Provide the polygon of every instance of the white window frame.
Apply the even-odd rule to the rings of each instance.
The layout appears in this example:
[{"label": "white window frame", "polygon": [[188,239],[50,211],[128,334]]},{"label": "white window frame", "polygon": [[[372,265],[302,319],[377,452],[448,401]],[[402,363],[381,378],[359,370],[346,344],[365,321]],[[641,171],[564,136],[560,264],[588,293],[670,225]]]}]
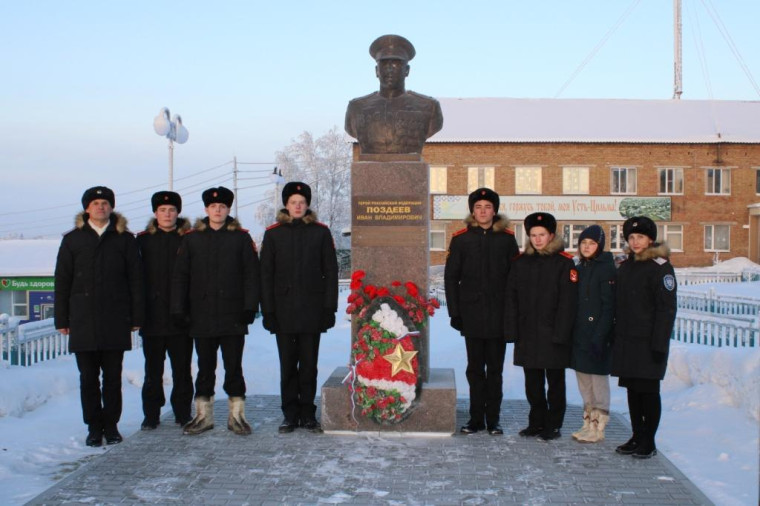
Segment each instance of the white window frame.
[{"label": "white window frame", "polygon": [[[515,195],[542,195],[542,166],[519,166],[515,168]],[[530,186],[533,183],[534,187],[526,191],[519,186],[521,179],[527,180]]]},{"label": "white window frame", "polygon": [[[709,167],[705,169],[705,195],[726,196],[731,194],[731,169],[718,167]],[[720,177],[716,178],[714,173],[720,173]]]},{"label": "white window frame", "polygon": [[[444,221],[434,220],[430,220],[430,251],[446,251],[447,247],[446,232],[448,222]],[[439,239],[441,246],[436,248],[434,245],[434,237],[443,237]]]},{"label": "white window frame", "polygon": [[495,180],[495,168],[492,166],[468,166],[468,176],[467,183],[468,187],[467,194],[471,193],[477,189],[485,187],[494,190]]},{"label": "white window frame", "polygon": [[609,245],[610,251],[623,251],[625,244],[625,239],[623,236],[623,223],[616,223],[609,226],[610,234],[609,232],[610,240]]},{"label": "white window frame", "polygon": [[430,191],[431,194],[447,194],[447,184],[448,166],[430,166],[430,177],[429,175]]},{"label": "white window frame", "polygon": [[[676,224],[658,223],[657,226],[658,231],[657,233],[658,241],[667,242],[671,250],[675,252],[683,252],[683,243],[684,237],[682,224]],[[680,247],[675,247],[672,238],[675,236],[680,236]]]},{"label": "white window frame", "polygon": [[[610,194],[615,195],[637,195],[637,167],[631,167],[615,166],[610,168]],[[620,189],[621,173],[625,173],[625,191],[615,191],[615,184],[618,183],[618,189]]]},{"label": "white window frame", "polygon": [[28,312],[29,308],[28,296],[28,292],[24,291],[11,291],[11,316],[21,317],[24,318],[28,318],[29,316]]},{"label": "white window frame", "polygon": [[564,245],[566,251],[577,251],[579,241],[579,237],[582,231],[594,223],[566,223],[562,225],[562,236]]},{"label": "white window frame", "polygon": [[[663,167],[658,169],[658,194],[663,195],[683,195],[684,189],[684,172],[683,168],[677,167]],[[662,180],[664,176],[665,181]]]},{"label": "white window frame", "polygon": [[[704,251],[709,252],[730,252],[730,240],[731,226],[726,224],[706,224],[704,227]],[[720,249],[716,248],[715,231],[716,227],[726,227],[728,235],[727,240],[728,245],[727,245],[726,249]]]},{"label": "white window frame", "polygon": [[563,167],[563,194],[588,195],[590,186],[590,172],[589,167]]}]

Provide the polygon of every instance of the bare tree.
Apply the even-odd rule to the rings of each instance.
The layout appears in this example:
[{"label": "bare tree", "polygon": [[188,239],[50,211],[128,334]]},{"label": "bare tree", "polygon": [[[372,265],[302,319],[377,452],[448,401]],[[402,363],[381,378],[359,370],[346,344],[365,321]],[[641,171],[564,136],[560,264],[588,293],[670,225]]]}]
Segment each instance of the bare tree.
[{"label": "bare tree", "polygon": [[[342,230],[350,226],[350,184],[351,140],[338,127],[334,127],[316,140],[311,133],[306,131],[301,134],[282,150],[276,153],[276,164],[286,181],[304,181],[312,187],[311,208],[317,213],[319,220],[329,226],[337,248],[346,247],[347,240],[341,235]],[[257,207],[256,218],[264,227],[271,222],[275,212],[274,203],[275,198],[272,193],[272,198]]]}]

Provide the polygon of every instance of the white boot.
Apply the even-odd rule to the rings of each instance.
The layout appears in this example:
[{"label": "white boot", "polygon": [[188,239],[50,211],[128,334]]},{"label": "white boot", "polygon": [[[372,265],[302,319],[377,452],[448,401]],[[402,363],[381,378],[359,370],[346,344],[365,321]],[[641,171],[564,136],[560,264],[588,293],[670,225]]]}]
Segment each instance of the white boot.
[{"label": "white boot", "polygon": [[183,433],[187,435],[196,435],[209,430],[213,429],[214,425],[213,411],[214,397],[201,397],[203,396],[195,398],[196,413],[195,417],[186,425],[183,428]]},{"label": "white boot", "polygon": [[251,427],[245,418],[245,402],[243,397],[230,397],[228,400],[229,408],[228,425],[228,429],[239,435],[248,435],[252,433]]},{"label": "white boot", "polygon": [[594,442],[602,442],[605,438],[605,428],[609,421],[609,412],[604,410],[598,410],[599,414],[598,418],[598,422],[595,433],[596,438]]},{"label": "white boot", "polygon": [[590,409],[588,406],[584,406],[583,419],[583,426],[579,430],[572,434],[572,437],[577,440],[582,436],[586,435],[589,430],[590,426]]},{"label": "white boot", "polygon": [[594,408],[592,411],[591,416],[591,424],[589,432],[582,438],[578,441],[589,443],[603,441],[605,437],[604,431],[609,419],[608,411]]}]

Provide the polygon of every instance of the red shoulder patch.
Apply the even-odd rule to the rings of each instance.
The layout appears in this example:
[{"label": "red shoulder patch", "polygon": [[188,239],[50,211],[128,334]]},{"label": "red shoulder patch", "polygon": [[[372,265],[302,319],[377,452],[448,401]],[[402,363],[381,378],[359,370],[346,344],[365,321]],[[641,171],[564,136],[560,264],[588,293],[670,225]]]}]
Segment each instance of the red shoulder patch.
[{"label": "red shoulder patch", "polygon": [[513,230],[506,228],[508,229],[504,229],[504,232],[513,236],[515,235],[514,231],[511,231]]},{"label": "red shoulder patch", "polygon": [[267,227],[266,230],[270,230],[278,227],[282,225],[280,224],[282,223],[278,222]]},{"label": "red shoulder patch", "polygon": [[144,230],[138,233],[137,232],[137,236],[141,236],[150,233],[146,230]]},{"label": "red shoulder patch", "polygon": [[468,230],[467,229],[466,227],[457,231],[452,234],[452,237],[455,237],[464,233]]},{"label": "red shoulder patch", "polygon": [[560,254],[569,259],[573,259],[574,257],[573,255],[564,251],[563,250]]},{"label": "red shoulder patch", "polygon": [[249,233],[249,230],[241,227],[239,230],[245,233]]},{"label": "red shoulder patch", "polygon": [[325,224],[321,222],[317,221],[313,223],[328,229],[329,231],[329,227]]},{"label": "red shoulder patch", "polygon": [[197,231],[197,229],[193,228],[189,229],[191,230],[186,231],[183,235],[183,236]]}]

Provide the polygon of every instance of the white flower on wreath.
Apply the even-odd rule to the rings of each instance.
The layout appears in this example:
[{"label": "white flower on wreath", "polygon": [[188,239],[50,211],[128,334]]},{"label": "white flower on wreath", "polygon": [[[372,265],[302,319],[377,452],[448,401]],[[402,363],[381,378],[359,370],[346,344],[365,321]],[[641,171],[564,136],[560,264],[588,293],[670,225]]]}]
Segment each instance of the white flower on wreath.
[{"label": "white flower on wreath", "polygon": [[395,390],[404,398],[404,402],[402,404],[402,412],[407,411],[416,397],[416,385],[398,381],[393,381],[373,379],[369,379],[361,375],[357,375],[359,383],[366,387],[372,386],[379,390],[382,390],[388,392]]},{"label": "white flower on wreath", "polygon": [[380,327],[400,338],[408,334],[409,332],[402,319],[387,303],[382,303],[379,308],[372,316],[372,320],[379,323]]}]

